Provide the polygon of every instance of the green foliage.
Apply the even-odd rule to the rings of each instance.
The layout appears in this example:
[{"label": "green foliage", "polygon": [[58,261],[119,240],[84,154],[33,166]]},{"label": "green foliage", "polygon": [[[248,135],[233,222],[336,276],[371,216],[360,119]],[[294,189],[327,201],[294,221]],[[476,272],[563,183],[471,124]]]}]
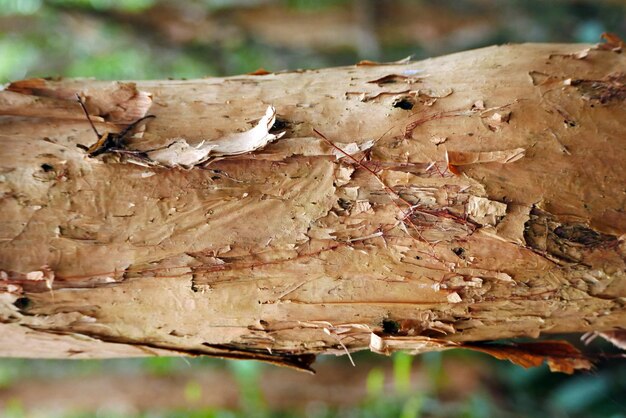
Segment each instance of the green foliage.
[{"label": "green foliage", "polygon": [[292,8],[299,10],[309,10],[307,11],[322,10],[328,8],[341,6],[349,3],[349,0],[282,0],[286,5]]},{"label": "green foliage", "polygon": [[24,410],[20,401],[16,399],[8,401],[2,412],[2,416],[6,418],[26,418],[26,413]]},{"label": "green foliage", "polygon": [[396,391],[401,394],[408,394],[411,389],[411,379],[412,363],[414,357],[408,354],[399,352],[395,354],[393,358],[394,382]]},{"label": "green foliage", "polygon": [[[352,382],[367,387],[367,400],[353,408],[335,407],[317,403],[304,409],[309,418],[414,418],[423,417],[444,418],[461,417],[465,418],[559,416],[571,418],[625,418],[623,396],[626,391],[626,367],[622,364],[598,369],[594,374],[579,374],[572,377],[548,372],[546,367],[525,369],[492,359],[480,353],[452,351],[412,357],[405,354],[396,354],[391,358],[392,373],[390,382],[386,380],[382,365],[372,367],[364,382]],[[192,369],[209,373],[218,368],[230,370],[241,395],[240,407],[235,411],[195,407],[204,395],[203,389],[196,380],[190,379],[180,388],[188,405],[184,410],[164,411],[154,410],[136,414],[120,413],[113,410],[102,410],[97,412],[47,413],[45,418],[195,418],[224,418],[265,417],[288,418],[303,416],[303,410],[272,411],[265,400],[262,376],[264,371],[271,366],[252,361],[223,361],[207,358],[151,358],[131,360],[78,361],[40,360],[33,361],[4,359],[0,361],[0,376],[6,388],[20,379],[33,377],[52,379],[63,376],[87,376],[102,372],[149,373],[165,377]],[[484,369],[490,379],[467,396],[452,400],[448,399],[453,388],[445,366],[452,359],[459,365],[459,358]],[[26,411],[19,399],[14,399],[1,407],[0,416],[8,418],[38,418]],[[372,356],[356,355],[357,367],[366,367]],[[414,386],[415,379],[428,382],[430,389],[417,391]],[[346,358],[322,360],[342,362]]]},{"label": "green foliage", "polygon": [[143,369],[152,374],[158,376],[166,376],[172,374],[177,368],[177,364],[181,359],[174,357],[151,357],[144,359],[140,359],[143,364]]},{"label": "green foliage", "polygon": [[30,43],[20,37],[10,36],[4,36],[0,35],[0,62],[0,81],[5,80],[13,80],[25,77],[30,69],[34,67],[39,58],[39,52],[37,48]]},{"label": "green foliage", "polygon": [[409,397],[404,403],[400,414],[400,418],[418,418],[421,414],[421,410],[423,405],[424,397],[420,394]]},{"label": "green foliage", "polygon": [[56,6],[60,6],[68,8],[89,8],[97,10],[115,10],[127,12],[137,12],[145,10],[151,7],[155,4],[155,0],[47,0],[49,4]]},{"label": "green foliage", "polygon": [[[168,38],[167,32],[144,23],[134,23],[133,17],[145,14],[165,0],[0,0],[0,29],[3,23],[14,29],[0,34],[0,83],[30,77],[63,76],[95,77],[101,79],[195,78],[219,75],[230,75],[250,72],[262,67],[272,71],[351,64],[367,57],[359,56],[357,45],[348,40],[344,47],[332,50],[301,48],[288,48],[267,44],[263,39],[245,31],[234,31],[232,36],[219,36],[215,39],[203,38],[201,33],[190,40],[180,42]],[[499,29],[465,47],[477,47],[493,43],[539,41],[597,42],[602,31],[613,31],[624,36],[624,8],[611,3],[526,1],[511,0],[509,15],[524,16],[525,28],[494,22]],[[422,44],[410,39],[388,42],[381,36],[382,50],[380,60],[394,60],[411,55],[417,59],[434,54],[440,54],[453,51]],[[230,9],[264,4],[263,0],[190,0],[172,3],[196,17],[203,12],[228,15]],[[330,13],[337,8],[356,13],[352,0],[273,0],[277,3],[299,12],[319,12]],[[442,7],[448,7],[451,13],[469,13],[478,4],[465,0],[456,2],[442,1]],[[394,19],[387,15],[389,9],[379,5],[374,9],[378,19]],[[179,22],[176,30],[185,30],[185,24]]]},{"label": "green foliage", "polygon": [[120,1],[98,0],[52,0],[42,3],[31,0],[1,0],[10,6],[0,9],[5,16],[29,15],[32,23],[18,32],[0,35],[0,83],[30,77],[63,76],[111,79],[198,78],[217,74],[215,65],[202,54],[195,53],[192,46],[187,49],[174,49],[155,44],[140,31],[133,30],[114,19],[100,18],[87,14],[84,20],[78,20],[65,13],[69,10],[78,9],[98,11],[114,11],[128,13],[138,13],[154,4],[154,0],[126,0]]},{"label": "green foliage", "polygon": [[270,416],[270,412],[267,407],[262,391],[262,387],[260,379],[260,375],[264,365],[256,361],[245,360],[229,362],[228,365],[234,376],[238,384],[240,393],[240,403],[241,411],[251,418],[260,418]]},{"label": "green foliage", "polygon": [[198,382],[194,380],[189,380],[185,386],[184,391],[184,396],[186,401],[191,404],[198,402],[202,397],[202,388]]},{"label": "green foliage", "polygon": [[384,389],[385,382],[385,378],[384,371],[379,367],[375,367],[370,370],[367,376],[366,382],[367,394],[370,399],[375,399],[382,396]]},{"label": "green foliage", "polygon": [[12,15],[30,15],[35,13],[41,8],[42,4],[42,0],[3,0],[1,4],[0,11],[0,16],[5,15],[5,16]]}]

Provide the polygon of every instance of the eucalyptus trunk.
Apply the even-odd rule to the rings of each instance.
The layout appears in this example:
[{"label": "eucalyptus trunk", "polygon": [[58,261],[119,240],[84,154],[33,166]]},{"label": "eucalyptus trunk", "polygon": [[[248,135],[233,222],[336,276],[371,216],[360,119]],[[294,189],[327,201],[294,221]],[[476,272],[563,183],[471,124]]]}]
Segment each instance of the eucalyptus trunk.
[{"label": "eucalyptus trunk", "polygon": [[[386,354],[399,349],[415,352],[461,347],[489,350],[486,341],[560,333],[613,332],[626,325],[626,187],[626,121],[625,56],[605,47],[530,44],[493,47],[417,62],[365,63],[350,67],[192,80],[113,82],[82,79],[28,80],[12,83],[0,92],[1,189],[0,288],[0,356],[79,358],[195,354],[259,359],[307,369],[316,355],[369,349]],[[588,365],[575,351],[544,349],[539,355],[576,361],[554,369],[570,370]],[[145,115],[152,115],[121,136],[123,128]],[[98,138],[75,97],[84,101]]]}]

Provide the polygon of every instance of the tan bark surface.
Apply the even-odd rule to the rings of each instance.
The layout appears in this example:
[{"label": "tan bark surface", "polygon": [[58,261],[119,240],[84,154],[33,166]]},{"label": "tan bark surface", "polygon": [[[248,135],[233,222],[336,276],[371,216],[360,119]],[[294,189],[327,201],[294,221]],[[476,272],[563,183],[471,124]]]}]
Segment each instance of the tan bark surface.
[{"label": "tan bark surface", "polygon": [[[172,353],[251,357],[307,368],[314,354],[367,349],[387,353],[400,348],[416,352],[505,338],[560,333],[615,330],[625,325],[626,194],[625,87],[626,57],[607,48],[586,49],[586,45],[512,45],[482,49],[419,62],[376,65],[198,80],[121,83],[86,80],[32,80],[14,83],[0,92],[1,192],[0,266],[2,273],[0,354],[45,357],[95,357]],[[252,128],[272,105],[276,111],[275,127],[261,139],[273,142],[252,152],[235,155],[215,151],[196,165],[176,163],[182,153],[204,149]],[[97,140],[75,98],[77,92],[83,97],[99,131],[117,132],[142,115],[155,114],[121,151],[90,157],[84,149]],[[164,150],[178,150],[158,164],[151,157]]]}]

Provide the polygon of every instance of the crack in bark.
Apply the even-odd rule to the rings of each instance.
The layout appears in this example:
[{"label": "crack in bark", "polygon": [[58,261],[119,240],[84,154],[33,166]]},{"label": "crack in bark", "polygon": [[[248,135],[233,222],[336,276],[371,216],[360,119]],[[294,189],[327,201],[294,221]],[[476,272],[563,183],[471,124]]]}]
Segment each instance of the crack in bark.
[{"label": "crack in bark", "polygon": [[197,356],[208,356],[229,359],[236,359],[257,360],[281,366],[289,367],[297,370],[315,373],[311,366],[316,359],[316,355],[308,353],[302,354],[290,354],[284,353],[264,352],[259,349],[243,349],[234,345],[228,344],[216,344],[202,343],[202,345],[208,349],[196,348],[182,348],[169,345],[143,341],[139,342],[125,338],[105,335],[92,332],[81,332],[58,330],[34,326],[27,324],[20,324],[20,325],[33,330],[50,334],[65,335],[82,335],[103,342],[133,346],[146,351],[151,355],[159,355],[149,349],[164,350],[170,352],[174,355]]}]

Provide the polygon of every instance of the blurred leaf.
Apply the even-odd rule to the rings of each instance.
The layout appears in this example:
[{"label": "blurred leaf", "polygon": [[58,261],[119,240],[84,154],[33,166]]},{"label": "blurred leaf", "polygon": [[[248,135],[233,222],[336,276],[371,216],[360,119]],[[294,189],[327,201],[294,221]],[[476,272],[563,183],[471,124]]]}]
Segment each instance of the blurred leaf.
[{"label": "blurred leaf", "polygon": [[375,367],[370,370],[367,376],[366,384],[367,392],[368,396],[372,398],[379,397],[383,394],[384,389],[385,377],[383,370],[379,367]]},{"label": "blurred leaf", "polygon": [[38,51],[36,47],[22,39],[14,37],[4,37],[0,36],[0,82],[5,82],[11,80],[16,80],[25,78],[30,68],[34,67],[38,60]]},{"label": "blurred leaf", "polygon": [[200,78],[210,76],[217,76],[217,70],[209,64],[199,61],[189,56],[181,55],[175,59],[167,71],[170,76],[174,78]]},{"label": "blurred leaf", "polygon": [[198,382],[194,380],[189,380],[185,386],[184,391],[184,396],[186,401],[192,403],[196,402],[200,400],[202,396],[202,388]]},{"label": "blurred leaf", "polygon": [[420,414],[423,402],[423,395],[417,395],[411,397],[405,401],[399,418],[416,418],[420,416]]},{"label": "blurred leaf", "polygon": [[119,50],[106,53],[80,58],[73,62],[66,71],[68,76],[73,77],[94,77],[102,79],[140,79],[151,78],[152,74],[149,57],[140,51],[132,50]]},{"label": "blurred leaf", "polygon": [[327,8],[339,6],[350,2],[347,0],[283,0],[285,4],[289,7],[299,10],[322,10]]},{"label": "blurred leaf", "polygon": [[[133,418],[219,418],[234,418],[238,415],[232,413],[229,411],[223,411],[223,414],[219,412],[210,409],[206,409],[192,410],[187,409],[187,410],[178,411],[163,413],[153,412],[155,413],[145,413]],[[123,417],[126,418],[131,418],[129,417]]]},{"label": "blurred leaf", "polygon": [[399,352],[393,355],[394,382],[396,391],[401,394],[407,394],[411,389],[411,375],[413,356],[402,352]]},{"label": "blurred leaf", "polygon": [[261,417],[268,416],[269,412],[261,389],[263,384],[260,380],[260,375],[263,364],[259,362],[251,360],[233,360],[228,362],[229,368],[233,371],[239,386],[241,407],[245,413],[252,417]]},{"label": "blurred leaf", "polygon": [[17,368],[12,363],[6,364],[12,360],[4,360],[0,365],[0,389],[10,386],[19,376],[19,372]]},{"label": "blurred leaf", "polygon": [[227,58],[228,64],[228,69],[230,74],[242,74],[251,72],[261,67],[265,68],[271,71],[272,69],[270,51],[263,48],[254,44],[248,44],[237,42],[233,42],[233,44],[227,46],[228,54]]},{"label": "blurred leaf", "polygon": [[2,0],[0,10],[0,16],[5,15],[5,16],[12,15],[30,15],[35,13],[41,8],[42,4],[42,0]]},{"label": "blurred leaf", "polygon": [[25,418],[26,414],[19,399],[10,399],[4,407],[4,410],[0,410],[2,418]]},{"label": "blurred leaf", "polygon": [[146,370],[150,373],[154,375],[161,376],[166,376],[172,373],[174,368],[174,364],[177,359],[173,357],[150,357],[142,360]]},{"label": "blurred leaf", "polygon": [[60,6],[67,8],[75,7],[76,8],[92,8],[96,10],[107,10],[112,9],[127,12],[136,12],[148,9],[155,4],[155,0],[48,0],[49,4]]},{"label": "blurred leaf", "polygon": [[220,411],[216,411],[213,416],[215,418],[236,418],[237,416],[238,415],[231,411],[221,410]]}]

